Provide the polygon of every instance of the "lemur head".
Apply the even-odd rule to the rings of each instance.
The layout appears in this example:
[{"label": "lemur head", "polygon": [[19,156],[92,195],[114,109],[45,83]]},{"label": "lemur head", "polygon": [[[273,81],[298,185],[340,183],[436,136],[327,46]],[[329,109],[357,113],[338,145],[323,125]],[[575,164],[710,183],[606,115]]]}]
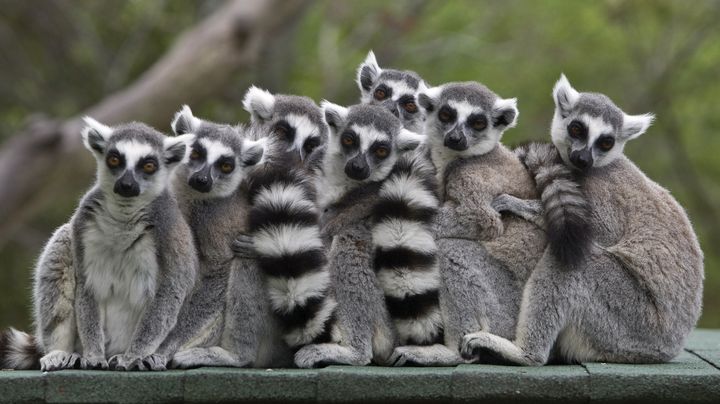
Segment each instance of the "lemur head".
[{"label": "lemur head", "polygon": [[551,129],[552,140],[565,162],[580,171],[586,171],[593,167],[601,167],[607,165],[621,155],[626,142],[639,136],[646,131],[654,119],[653,114],[635,115],[628,115],[619,108],[605,95],[596,93],[580,93],[573,88],[565,76],[562,75],[553,88],[553,96],[556,106]]},{"label": "lemur head", "polygon": [[398,157],[399,153],[416,148],[422,141],[423,137],[404,128],[399,119],[390,113],[387,109],[380,106],[361,104],[347,108],[325,101],[321,104],[325,119],[330,129],[330,134],[325,158],[327,171],[334,175],[342,176],[341,171],[345,174],[343,180],[359,183],[383,180],[390,172]]},{"label": "lemur head", "polygon": [[417,132],[422,130],[424,116],[417,104],[417,97],[418,93],[425,90],[427,86],[417,73],[410,71],[404,71],[389,69],[381,69],[376,60],[374,53],[370,51],[365,60],[359,67],[357,73],[357,82],[361,92],[361,104],[382,105],[397,117],[401,119],[403,125],[406,129]]},{"label": "lemur head", "polygon": [[246,168],[257,164],[263,156],[264,152],[265,139],[251,140],[240,133],[242,128],[202,120],[193,116],[192,112],[188,106],[184,106],[176,115],[171,125],[174,132],[178,135],[193,134],[189,156],[186,163],[180,166],[177,175],[189,186],[189,190],[194,197],[201,199],[224,197],[231,195],[246,176]]},{"label": "lemur head", "polygon": [[251,114],[252,124],[261,125],[269,129],[274,141],[279,142],[276,146],[283,148],[287,151],[298,151],[301,159],[304,160],[315,149],[327,141],[327,128],[323,121],[321,109],[309,97],[290,95],[274,95],[267,91],[253,86],[246,92],[243,102],[244,109]]},{"label": "lemur head", "polygon": [[165,190],[171,170],[186,157],[186,139],[167,137],[153,128],[141,123],[130,123],[112,127],[107,126],[89,117],[84,117],[85,127],[82,131],[83,144],[91,151],[98,163],[97,173],[99,186],[106,195],[123,199],[152,200]]},{"label": "lemur head", "polygon": [[517,119],[519,113],[516,104],[516,99],[503,99],[483,85],[476,82],[464,82],[460,83],[449,83],[436,87],[430,88],[418,96],[418,101],[422,108],[426,110],[425,134],[433,148],[439,149],[443,148],[457,155],[466,156],[482,155],[492,150],[498,143],[504,131],[516,125]]}]

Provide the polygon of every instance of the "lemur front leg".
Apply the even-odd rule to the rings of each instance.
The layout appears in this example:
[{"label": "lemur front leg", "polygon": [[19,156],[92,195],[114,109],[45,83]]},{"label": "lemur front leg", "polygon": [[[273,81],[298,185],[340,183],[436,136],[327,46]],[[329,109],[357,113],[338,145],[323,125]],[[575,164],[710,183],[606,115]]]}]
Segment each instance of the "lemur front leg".
[{"label": "lemur front leg", "polygon": [[490,240],[495,238],[502,234],[504,229],[500,214],[490,206],[480,206],[472,208],[451,202],[447,202],[440,207],[434,224],[434,228],[437,238],[456,238],[472,240]]},{"label": "lemur front leg", "polygon": [[100,311],[92,291],[85,284],[85,275],[79,272],[77,276],[75,309],[77,321],[78,334],[82,348],[82,357],[80,365],[81,369],[108,369],[108,363],[105,356],[104,334],[100,319]]},{"label": "lemur front leg", "polygon": [[494,199],[491,206],[498,212],[507,212],[515,215],[533,223],[541,229],[545,229],[545,222],[543,214],[543,208],[541,200],[537,199],[521,199],[508,194],[501,194]]}]

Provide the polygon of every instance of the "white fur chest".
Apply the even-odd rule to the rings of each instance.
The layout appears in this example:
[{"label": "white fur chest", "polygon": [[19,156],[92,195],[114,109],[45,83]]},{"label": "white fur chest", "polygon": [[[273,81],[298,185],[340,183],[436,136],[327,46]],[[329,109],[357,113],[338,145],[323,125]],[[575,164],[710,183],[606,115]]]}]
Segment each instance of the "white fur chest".
[{"label": "white fur chest", "polygon": [[82,240],[84,249],[83,258],[83,269],[86,276],[86,287],[90,289],[98,302],[100,317],[105,334],[106,355],[111,355],[123,352],[127,349],[145,305],[154,297],[158,267],[155,244],[151,233],[146,230],[146,223],[140,220],[128,222],[115,220],[107,215],[99,215],[87,223]]}]

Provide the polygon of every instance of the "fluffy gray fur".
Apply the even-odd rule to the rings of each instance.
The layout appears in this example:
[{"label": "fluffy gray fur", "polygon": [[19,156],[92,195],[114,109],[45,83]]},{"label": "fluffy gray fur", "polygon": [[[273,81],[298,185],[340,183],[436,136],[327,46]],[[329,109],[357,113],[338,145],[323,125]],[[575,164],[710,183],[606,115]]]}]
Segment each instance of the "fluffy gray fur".
[{"label": "fluffy gray fur", "polygon": [[[549,252],[544,253],[526,286],[516,335],[513,341],[494,334],[483,332],[465,336],[462,350],[469,355],[490,353],[512,363],[524,365],[541,365],[552,359],[563,362],[599,362],[652,363],[668,361],[680,352],[688,335],[700,315],[703,277],[703,254],[685,211],[666,190],[648,178],[622,154],[623,143],[642,134],[652,122],[652,115],[631,116],[624,113],[605,96],[578,92],[572,88],[563,75],[554,89],[556,109],[552,127],[552,139],[569,167],[577,168],[578,153],[585,153],[591,160],[583,159],[584,191],[590,201],[593,244],[583,266],[569,270],[557,262]],[[585,133],[572,132],[571,123],[579,119],[585,126]],[[609,149],[598,141],[603,136],[613,136],[614,142]]]},{"label": "fluffy gray fur", "polygon": [[175,201],[167,190],[167,181],[175,165],[184,158],[186,148],[182,140],[168,138],[143,124],[133,123],[110,128],[87,117],[87,126],[83,131],[83,142],[98,160],[97,183],[81,200],[80,205],[68,224],[56,231],[41,256],[36,271],[34,292],[35,318],[39,349],[44,356],[40,359],[41,370],[56,370],[73,367],[86,369],[111,367],[120,370],[165,370],[165,359],[154,353],[175,323],[178,312],[195,279],[197,260],[190,231]]},{"label": "fluffy gray fur", "polygon": [[[290,357],[276,330],[265,291],[262,275],[254,260],[237,258],[231,247],[232,241],[247,228],[247,213],[249,209],[246,186],[242,184],[250,168],[259,162],[264,153],[264,141],[253,141],[248,139],[258,137],[246,128],[217,124],[196,118],[188,107],[184,107],[176,116],[172,126],[178,135],[193,134],[192,149],[189,161],[178,168],[173,189],[192,229],[200,260],[200,274],[192,295],[180,313],[177,325],[162,345],[160,353],[172,357],[172,367],[185,368],[205,366],[260,367],[286,365]],[[222,163],[234,164],[234,169],[228,173],[222,172]],[[208,176],[209,186],[197,177]]]},{"label": "fluffy gray fur", "polygon": [[415,72],[381,68],[378,64],[374,53],[370,51],[365,60],[357,69],[357,83],[361,93],[361,100],[362,104],[378,105],[382,106],[399,118],[405,128],[414,132],[422,133],[425,117],[422,109],[417,106],[417,95],[427,89],[427,85],[421,77]]},{"label": "fluffy gray fur", "polygon": [[514,99],[504,100],[480,83],[450,83],[429,90],[419,96],[420,105],[427,110],[426,133],[433,162],[438,170],[442,203],[436,224],[438,248],[442,255],[440,268],[443,286],[440,296],[445,320],[445,340],[447,346],[459,351],[461,340],[465,335],[482,330],[490,330],[500,335],[513,336],[521,299],[522,288],[545,248],[546,238],[541,228],[517,217],[502,217],[492,205],[496,197],[506,193],[522,200],[537,198],[533,181],[518,158],[498,141],[505,129],[515,125],[517,113]]}]

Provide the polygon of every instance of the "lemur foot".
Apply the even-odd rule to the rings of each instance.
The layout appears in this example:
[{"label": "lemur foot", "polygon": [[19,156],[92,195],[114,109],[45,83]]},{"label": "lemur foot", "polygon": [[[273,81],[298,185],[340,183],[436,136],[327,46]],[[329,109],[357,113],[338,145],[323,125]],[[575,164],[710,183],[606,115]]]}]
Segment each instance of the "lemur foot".
[{"label": "lemur foot", "polygon": [[521,199],[508,194],[500,194],[492,201],[491,206],[498,212],[508,212],[536,224],[544,229],[543,210],[542,202],[540,200],[530,199]]},{"label": "lemur foot", "polygon": [[166,359],[164,356],[156,354],[152,354],[145,357],[141,357],[131,356],[123,354],[113,356],[109,359],[108,364],[111,369],[119,371],[162,371],[166,370]]},{"label": "lemur foot", "polygon": [[80,369],[85,370],[108,370],[109,368],[108,361],[103,357],[95,356],[90,357],[82,357],[80,363]]},{"label": "lemur foot", "polygon": [[332,365],[353,365],[362,366],[370,363],[370,359],[362,360],[357,355],[353,354],[353,349],[336,344],[328,343],[316,344],[305,346],[296,352],[295,357],[295,364],[300,368],[317,368]]},{"label": "lemur foot", "polygon": [[390,357],[389,361],[394,366],[454,366],[464,363],[464,360],[457,354],[444,345],[439,344],[428,346],[404,346],[396,347]]},{"label": "lemur foot", "polygon": [[461,355],[466,359],[476,358],[486,356],[490,356],[504,361],[513,364],[525,366],[540,366],[545,362],[533,358],[512,342],[504,338],[483,331],[465,335],[461,345]]},{"label": "lemur foot", "polygon": [[67,369],[81,369],[82,360],[81,356],[75,353],[70,353],[59,350],[53,350],[40,359],[40,367],[41,371],[46,372]]}]

